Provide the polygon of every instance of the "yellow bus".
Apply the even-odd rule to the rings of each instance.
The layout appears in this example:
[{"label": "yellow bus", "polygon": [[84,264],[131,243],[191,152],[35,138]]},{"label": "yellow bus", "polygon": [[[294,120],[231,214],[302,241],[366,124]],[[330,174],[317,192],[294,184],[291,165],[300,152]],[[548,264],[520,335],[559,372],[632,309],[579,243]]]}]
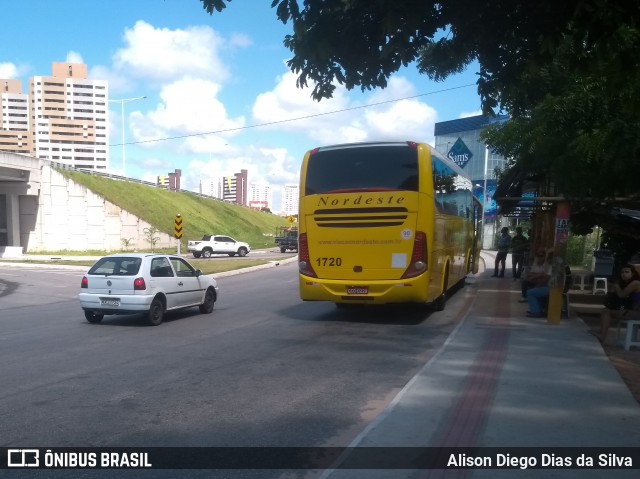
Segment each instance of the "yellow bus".
[{"label": "yellow bus", "polygon": [[411,142],[370,142],[336,145],[316,148],[306,153],[301,168],[299,214],[299,292],[303,301],[331,301],[340,306],[347,304],[430,303],[438,310],[442,310],[452,289],[463,284],[468,273],[477,271],[480,226],[482,222],[482,207],[472,193],[472,185],[459,167],[426,144]]}]

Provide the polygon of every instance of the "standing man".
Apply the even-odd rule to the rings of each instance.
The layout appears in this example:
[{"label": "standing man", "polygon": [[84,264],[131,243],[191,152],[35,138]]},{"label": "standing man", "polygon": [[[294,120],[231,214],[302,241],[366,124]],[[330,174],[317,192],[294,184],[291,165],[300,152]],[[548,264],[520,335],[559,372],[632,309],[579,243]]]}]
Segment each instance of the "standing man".
[{"label": "standing man", "polygon": [[523,231],[521,227],[516,227],[516,235],[511,239],[512,264],[513,280],[521,278],[523,268],[525,252],[528,248],[528,239],[523,235]]},{"label": "standing man", "polygon": [[[498,239],[498,245],[497,243],[498,252],[496,256],[495,263],[495,269],[494,273],[491,277],[504,277],[506,258],[510,248],[511,244],[511,238],[509,234],[509,230],[506,226],[501,229],[501,234]],[[500,273],[499,272],[499,266],[501,266]]]}]

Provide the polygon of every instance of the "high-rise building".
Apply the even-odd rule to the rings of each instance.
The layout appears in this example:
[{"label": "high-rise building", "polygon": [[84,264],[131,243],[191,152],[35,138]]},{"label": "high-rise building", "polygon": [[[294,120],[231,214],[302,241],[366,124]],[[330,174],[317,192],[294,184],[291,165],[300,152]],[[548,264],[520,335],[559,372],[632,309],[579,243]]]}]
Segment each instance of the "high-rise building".
[{"label": "high-rise building", "polygon": [[284,185],[282,191],[282,208],[281,213],[288,216],[291,215],[297,215],[299,207],[299,185],[295,184],[290,184],[288,185]]},{"label": "high-rise building", "polygon": [[218,195],[217,197],[226,201],[241,205],[248,205],[248,175],[247,170],[243,169],[238,173],[236,173],[232,176],[225,176],[220,179]]},{"label": "high-rise building", "polygon": [[218,186],[219,180],[212,178],[204,178],[200,179],[199,188],[199,194],[205,195],[216,198],[219,198],[218,193]]},{"label": "high-rise building", "polygon": [[162,175],[157,177],[157,187],[164,189],[169,189],[169,180],[168,176],[164,175]]},{"label": "high-rise building", "polygon": [[20,80],[0,80],[0,151],[6,151],[25,154],[29,154],[31,150],[31,135],[29,127],[29,108],[28,95],[22,92],[22,86]]},{"label": "high-rise building", "polygon": [[257,209],[268,208],[272,208],[272,192],[270,184],[260,183],[251,183],[249,186],[249,201],[248,205],[253,208]]},{"label": "high-rise building", "polygon": [[88,80],[86,65],[71,63],[52,63],[52,76],[35,76],[30,79],[28,95],[23,94],[19,80],[0,80],[0,89],[2,93],[2,127],[0,131],[0,150],[21,153],[27,153],[34,157],[53,161],[80,168],[105,170],[109,168],[108,129],[108,82],[103,80]]}]

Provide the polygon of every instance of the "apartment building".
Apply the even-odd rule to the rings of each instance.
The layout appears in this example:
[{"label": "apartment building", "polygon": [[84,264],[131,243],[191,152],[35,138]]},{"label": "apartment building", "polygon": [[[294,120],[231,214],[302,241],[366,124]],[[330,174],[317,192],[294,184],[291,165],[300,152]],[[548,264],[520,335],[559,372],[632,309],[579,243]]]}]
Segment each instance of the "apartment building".
[{"label": "apartment building", "polygon": [[268,208],[272,208],[273,203],[272,200],[272,190],[270,185],[265,183],[251,183],[249,186],[249,200],[248,205],[252,208],[257,209]]},{"label": "apartment building", "polygon": [[0,151],[4,151],[25,154],[31,154],[31,135],[29,125],[29,100],[28,95],[22,92],[22,83],[18,80],[10,80],[0,80]]},{"label": "apartment building", "polygon": [[22,87],[19,80],[0,80],[0,89],[2,93],[2,128],[0,132],[0,150],[28,154],[34,157],[82,168],[104,170],[109,169],[108,96],[108,82],[103,80],[88,80],[87,75],[87,66],[83,64],[67,63],[52,63],[52,76],[34,76],[29,81],[28,95],[22,94]]},{"label": "apartment building", "polygon": [[232,175],[215,178],[200,179],[199,192],[202,194],[233,203],[247,206],[251,197],[249,192],[248,173],[247,169],[243,169],[239,172]]},{"label": "apartment building", "polygon": [[177,191],[181,189],[181,169],[175,169],[173,173],[168,173],[167,175],[157,176],[157,186],[161,188],[173,191]]},{"label": "apartment building", "polygon": [[299,185],[295,184],[291,184],[287,185],[284,185],[282,189],[282,205],[281,214],[289,216],[290,215],[294,216],[298,214],[299,206]]}]

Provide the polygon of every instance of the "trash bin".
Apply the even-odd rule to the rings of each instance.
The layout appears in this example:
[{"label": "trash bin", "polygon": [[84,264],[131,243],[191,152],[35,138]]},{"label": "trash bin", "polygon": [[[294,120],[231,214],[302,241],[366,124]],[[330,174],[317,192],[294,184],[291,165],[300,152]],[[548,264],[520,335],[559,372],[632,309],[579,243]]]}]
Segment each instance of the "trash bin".
[{"label": "trash bin", "polygon": [[603,249],[594,251],[592,265],[592,271],[594,277],[610,277],[613,275],[614,263],[614,258],[613,254],[610,250]]}]

